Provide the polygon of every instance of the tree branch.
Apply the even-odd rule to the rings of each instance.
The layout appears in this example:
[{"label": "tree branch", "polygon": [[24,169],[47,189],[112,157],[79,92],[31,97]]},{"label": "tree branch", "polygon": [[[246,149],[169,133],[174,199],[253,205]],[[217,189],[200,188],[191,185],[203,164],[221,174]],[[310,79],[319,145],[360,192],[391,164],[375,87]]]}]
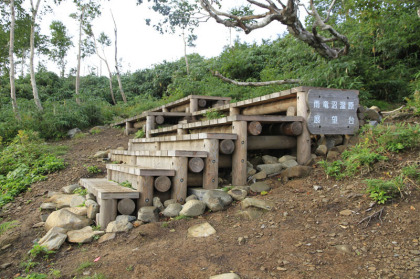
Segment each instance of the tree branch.
[{"label": "tree branch", "polygon": [[211,71],[212,75],[216,77],[217,77],[225,82],[233,84],[238,86],[242,86],[259,87],[273,85],[294,84],[301,83],[301,79],[292,79],[280,80],[261,82],[241,82],[233,80],[223,76],[217,71]]}]

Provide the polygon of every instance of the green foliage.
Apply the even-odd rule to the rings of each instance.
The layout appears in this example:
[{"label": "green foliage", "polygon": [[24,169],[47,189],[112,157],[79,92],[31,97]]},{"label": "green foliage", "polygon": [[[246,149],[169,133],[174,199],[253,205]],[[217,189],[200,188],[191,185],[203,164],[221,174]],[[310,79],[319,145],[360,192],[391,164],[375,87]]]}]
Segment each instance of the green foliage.
[{"label": "green foliage", "polygon": [[32,183],[46,179],[45,175],[65,168],[65,164],[63,160],[56,157],[57,150],[46,144],[40,139],[38,133],[30,131],[19,131],[18,134],[9,145],[0,150],[0,187],[1,191],[0,198],[0,208],[10,201],[21,192],[26,190]]},{"label": "green foliage", "polygon": [[98,167],[94,165],[90,166],[84,165],[84,166],[88,172],[88,173],[93,174],[97,174],[102,172],[102,170],[98,168]]},{"label": "green foliage", "polygon": [[37,243],[35,243],[32,248],[28,253],[29,253],[31,259],[35,259],[40,256],[42,256],[45,258],[43,259],[48,259],[50,255],[55,254],[55,251],[48,250],[45,246],[40,245]]},{"label": "green foliage", "polygon": [[[12,229],[18,225],[18,222],[15,220],[11,221],[7,221],[0,224],[0,236],[7,231],[11,229]],[[0,220],[1,222],[1,218]]]},{"label": "green foliage", "polygon": [[41,263],[37,262],[36,262],[31,259],[27,259],[29,260],[23,261],[20,263],[20,267],[25,269],[25,273],[26,271],[27,273],[32,269]]},{"label": "green foliage", "polygon": [[76,269],[76,272],[80,273],[80,271],[81,273],[84,269],[92,267],[94,264],[93,262],[87,261],[85,262],[83,262],[80,264],[79,265]]},{"label": "green foliage", "polygon": [[[20,279],[46,279],[49,277],[45,274],[37,273],[33,273],[29,274],[25,277],[21,277],[21,276],[15,278]],[[51,277],[54,278],[60,278],[58,277]]]},{"label": "green foliage", "polygon": [[234,188],[233,186],[226,186],[221,189],[225,192],[227,192]]},{"label": "green foliage", "polygon": [[219,111],[215,109],[209,109],[204,113],[204,117],[208,120],[217,119],[225,117],[225,115]]},{"label": "green foliage", "polygon": [[135,138],[144,138],[145,136],[145,131],[144,133],[143,129],[139,129],[135,134]]},{"label": "green foliage", "polygon": [[376,143],[380,146],[380,150],[383,148],[389,151],[396,152],[409,149],[419,145],[420,143],[420,124],[413,125],[406,123],[397,123],[395,126],[379,125],[375,129],[371,129],[365,132],[366,137],[370,143],[374,145]]},{"label": "green foliage", "polygon": [[48,274],[49,277],[55,279],[61,278],[61,272],[60,270],[51,268]]},{"label": "green foliage", "polygon": [[404,183],[404,179],[402,175],[399,176],[394,178],[390,180],[374,179],[368,179],[364,181],[367,183],[367,188],[366,192],[370,194],[370,198],[371,198],[379,204],[383,204],[392,198],[398,196],[396,195],[401,194],[405,186]]},{"label": "green foliage", "polygon": [[420,166],[414,163],[412,164],[407,166],[403,168],[402,169],[401,171],[403,175],[409,179],[413,180],[415,183],[420,184]]},{"label": "green foliage", "polygon": [[72,192],[75,194],[81,195],[82,196],[86,196],[87,192],[87,191],[88,190],[83,187],[79,187],[77,188]]},{"label": "green foliage", "polygon": [[192,218],[184,215],[180,215],[175,217],[172,219],[177,221],[178,220],[188,220]]},{"label": "green foliage", "polygon": [[[407,107],[413,111],[416,116],[420,115],[420,88],[418,89],[417,89],[411,97],[412,98],[408,98],[408,97],[405,99],[407,103]],[[420,72],[419,72],[417,80],[419,80],[419,88],[420,86]]]},{"label": "green foliage", "polygon": [[133,189],[132,185],[129,181],[125,181],[118,184],[122,186],[124,187]]}]

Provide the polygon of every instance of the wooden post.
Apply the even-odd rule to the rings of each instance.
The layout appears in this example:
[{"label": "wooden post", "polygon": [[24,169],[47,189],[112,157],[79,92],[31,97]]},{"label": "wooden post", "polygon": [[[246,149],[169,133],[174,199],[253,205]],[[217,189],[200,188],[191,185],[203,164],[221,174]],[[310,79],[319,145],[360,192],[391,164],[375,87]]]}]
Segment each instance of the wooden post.
[{"label": "wooden post", "polygon": [[229,110],[229,114],[230,116],[239,115],[240,113],[240,108],[236,107],[230,107]]},{"label": "wooden post", "polygon": [[97,198],[98,203],[100,206],[99,218],[98,219],[100,227],[105,230],[109,222],[113,221],[116,219],[117,213],[117,200],[113,199],[101,199]]},{"label": "wooden post", "polygon": [[304,119],[302,132],[297,138],[297,162],[301,165],[305,165],[311,158],[311,149],[310,134],[308,128],[307,129],[308,109],[306,100],[307,92],[297,92],[297,116],[302,116]]},{"label": "wooden post", "polygon": [[155,177],[154,185],[155,189],[160,192],[167,192],[170,188],[172,183],[171,182],[170,178],[166,176],[160,176],[156,178]]},{"label": "wooden post", "polygon": [[145,134],[146,132],[146,138],[150,138],[151,136],[151,130],[154,129],[155,125],[155,116],[147,116],[146,121],[146,129]]},{"label": "wooden post", "polygon": [[177,135],[182,135],[187,134],[187,130],[180,128],[178,128],[177,131]]},{"label": "wooden post", "polygon": [[218,172],[219,150],[219,141],[216,139],[204,139],[204,149],[209,153],[206,159],[205,164],[203,175],[203,189],[216,189],[218,186]]},{"label": "wooden post", "polygon": [[219,147],[220,153],[229,155],[233,153],[235,149],[235,144],[233,140],[227,139],[223,139],[225,140],[220,140],[220,141]]},{"label": "wooden post", "polygon": [[236,133],[238,137],[235,143],[235,150],[232,157],[232,184],[237,186],[241,186],[246,184],[247,164],[247,121],[234,121],[232,124],[232,129],[233,133]]},{"label": "wooden post", "polygon": [[151,176],[138,176],[138,191],[140,192],[140,196],[138,200],[138,204],[137,208],[139,209],[144,206],[151,206],[153,203],[153,177]]},{"label": "wooden post", "polygon": [[134,123],[126,121],[128,122],[125,123],[126,125],[124,132],[125,135],[129,135],[134,129]]},{"label": "wooden post", "polygon": [[198,157],[193,157],[195,158],[190,158],[188,163],[188,167],[191,172],[197,173],[201,172],[204,168],[204,161],[203,159]]},{"label": "wooden post", "polygon": [[292,106],[291,106],[289,107],[288,107],[286,112],[286,116],[296,116],[296,107]]},{"label": "wooden post", "polygon": [[253,121],[248,124],[248,133],[252,135],[257,135],[261,134],[262,130],[262,126],[260,122],[256,121]]},{"label": "wooden post", "polygon": [[134,212],[135,208],[135,204],[133,200],[128,198],[127,198],[120,200],[118,203],[118,212],[122,214],[123,215],[130,215]]},{"label": "wooden post", "polygon": [[168,109],[166,107],[162,107],[162,112],[168,112]]},{"label": "wooden post", "polygon": [[188,112],[192,113],[197,111],[198,109],[198,99],[195,98],[191,98],[190,101],[190,106],[189,104],[190,111]]},{"label": "wooden post", "polygon": [[187,168],[188,162],[188,158],[186,157],[174,157],[173,166],[174,171],[175,169],[175,175],[173,178],[173,183],[172,191],[171,195],[172,199],[176,199],[178,203],[184,203],[186,198],[187,192],[187,184],[188,166]]}]

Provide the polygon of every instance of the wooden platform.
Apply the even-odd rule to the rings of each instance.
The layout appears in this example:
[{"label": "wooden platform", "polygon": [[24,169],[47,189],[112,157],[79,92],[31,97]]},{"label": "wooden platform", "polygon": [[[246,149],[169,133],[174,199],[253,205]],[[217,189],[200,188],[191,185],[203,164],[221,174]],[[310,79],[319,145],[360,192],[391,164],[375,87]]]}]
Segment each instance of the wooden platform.
[{"label": "wooden platform", "polygon": [[115,182],[109,180],[105,178],[96,178],[94,179],[80,179],[79,183],[84,187],[91,193],[95,195],[97,198],[105,200],[108,199],[124,199],[126,198],[135,199],[139,198],[139,193],[132,189],[122,186]]},{"label": "wooden platform", "polygon": [[140,167],[137,165],[115,164],[107,164],[106,167],[109,170],[114,170],[118,171],[137,176],[174,176],[175,174],[175,170],[167,169],[147,169]]}]

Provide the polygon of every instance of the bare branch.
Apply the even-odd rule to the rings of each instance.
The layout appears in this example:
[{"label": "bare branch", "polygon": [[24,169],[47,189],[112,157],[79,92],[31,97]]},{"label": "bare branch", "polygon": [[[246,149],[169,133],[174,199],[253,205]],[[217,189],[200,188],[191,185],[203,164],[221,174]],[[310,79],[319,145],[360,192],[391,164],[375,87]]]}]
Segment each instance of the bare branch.
[{"label": "bare branch", "polygon": [[336,1],[337,0],[333,0],[327,12],[327,16],[325,20],[324,19],[324,23],[327,23],[329,20],[331,11]]},{"label": "bare branch", "polygon": [[296,84],[301,83],[301,79],[292,79],[280,80],[261,82],[241,82],[230,79],[226,77],[225,77],[218,72],[217,71],[215,72],[211,71],[212,75],[216,77],[217,77],[226,82],[239,86],[244,86],[259,87],[273,85],[293,84]]},{"label": "bare branch", "polygon": [[378,218],[381,222],[382,224],[382,220],[381,218],[384,210],[384,206],[383,208],[370,215],[358,222],[358,226],[359,225],[364,222],[367,221],[366,226],[365,224],[365,229],[368,226],[372,219]]}]

